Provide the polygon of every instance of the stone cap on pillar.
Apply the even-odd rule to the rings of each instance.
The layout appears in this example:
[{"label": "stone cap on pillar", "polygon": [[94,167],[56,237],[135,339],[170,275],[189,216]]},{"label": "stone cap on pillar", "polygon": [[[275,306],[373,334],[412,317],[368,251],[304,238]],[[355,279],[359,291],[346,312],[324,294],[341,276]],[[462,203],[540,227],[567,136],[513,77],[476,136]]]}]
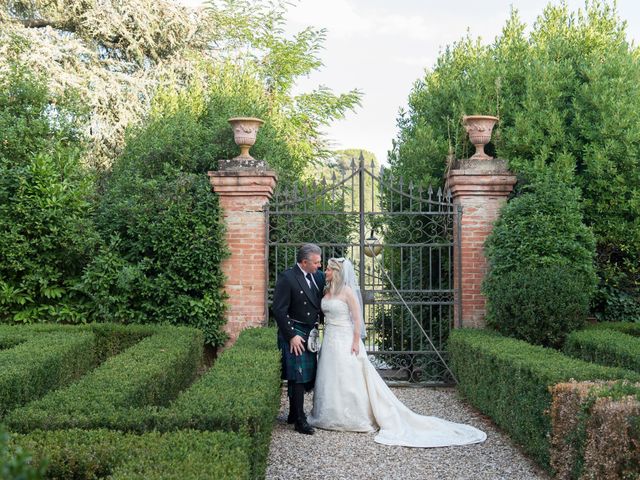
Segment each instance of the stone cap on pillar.
[{"label": "stone cap on pillar", "polygon": [[508,169],[506,160],[502,159],[462,159],[454,161],[452,170],[450,170],[447,176],[447,186],[454,198],[469,195],[475,196],[479,195],[484,196],[508,196],[517,182],[517,178]]},{"label": "stone cap on pillar", "polygon": [[224,196],[264,196],[271,199],[277,180],[277,176],[275,172],[270,170],[265,170],[261,172],[251,171],[225,171],[212,171],[208,172],[209,179],[215,193]]},{"label": "stone cap on pillar", "polygon": [[224,159],[218,160],[218,171],[238,171],[258,173],[263,173],[269,171],[266,162],[260,159],[256,159],[252,157],[238,157],[231,159]]}]

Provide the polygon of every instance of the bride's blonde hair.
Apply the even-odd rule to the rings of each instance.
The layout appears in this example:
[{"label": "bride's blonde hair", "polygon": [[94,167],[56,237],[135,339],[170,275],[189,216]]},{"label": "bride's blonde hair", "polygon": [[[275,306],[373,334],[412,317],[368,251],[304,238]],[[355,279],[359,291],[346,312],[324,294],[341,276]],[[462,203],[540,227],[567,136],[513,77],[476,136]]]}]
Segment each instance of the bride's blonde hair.
[{"label": "bride's blonde hair", "polygon": [[332,280],[329,283],[328,281],[324,291],[327,291],[333,296],[340,294],[344,286],[344,281],[343,268],[342,263],[344,262],[344,258],[330,258],[327,263],[328,268],[330,268],[333,272]]}]

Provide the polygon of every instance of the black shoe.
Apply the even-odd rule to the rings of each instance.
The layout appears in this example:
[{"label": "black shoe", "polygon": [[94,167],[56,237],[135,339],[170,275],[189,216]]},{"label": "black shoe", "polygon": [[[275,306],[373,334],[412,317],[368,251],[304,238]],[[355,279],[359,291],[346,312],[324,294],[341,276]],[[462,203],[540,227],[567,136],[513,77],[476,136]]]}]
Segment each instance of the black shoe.
[{"label": "black shoe", "polygon": [[296,431],[303,434],[309,435],[313,435],[314,433],[314,429],[308,424],[306,420],[302,422],[296,422],[295,425],[295,431]]}]

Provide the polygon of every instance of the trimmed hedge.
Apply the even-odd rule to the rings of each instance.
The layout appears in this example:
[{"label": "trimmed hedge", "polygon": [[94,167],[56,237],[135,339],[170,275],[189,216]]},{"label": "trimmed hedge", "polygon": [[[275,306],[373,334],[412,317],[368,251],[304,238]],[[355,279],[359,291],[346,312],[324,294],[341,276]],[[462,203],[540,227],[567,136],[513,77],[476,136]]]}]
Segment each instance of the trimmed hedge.
[{"label": "trimmed hedge", "polygon": [[271,434],[275,418],[279,409],[281,389],[280,368],[280,355],[276,345],[276,330],[271,328],[244,329],[235,345],[223,353],[218,359],[212,369],[188,390],[166,411],[162,423],[162,429],[187,428],[234,431],[249,436],[252,440],[252,473],[254,478],[264,478]]},{"label": "trimmed hedge", "polygon": [[1,328],[4,345],[14,345],[0,352],[0,419],[12,409],[40,397],[49,391],[69,384],[93,368],[97,363],[94,347],[94,336],[90,332],[82,331],[69,335],[65,332],[34,334],[12,327]]},{"label": "trimmed hedge", "polygon": [[110,358],[98,368],[67,388],[50,393],[43,398],[13,412],[7,418],[7,425],[18,432],[27,432],[35,429],[92,428],[110,426],[123,408],[150,405],[166,405],[193,381],[201,363],[204,340],[201,331],[187,327],[154,327],[155,334],[144,339],[119,355]]},{"label": "trimmed hedge", "polygon": [[[13,325],[0,325],[0,337],[11,337],[17,335],[21,338],[33,338],[36,334],[49,333],[64,333],[71,335],[81,331],[93,333],[95,337],[95,349],[98,363],[102,363],[106,358],[118,354],[143,339],[156,333],[159,327],[155,325],[125,325],[113,323],[96,323],[77,325],[45,324]],[[0,339],[0,345],[3,340]]]},{"label": "trimmed hedge", "polygon": [[635,336],[640,336],[640,323],[626,322],[601,322],[589,325],[587,329],[603,330],[601,329],[620,331],[618,332],[624,333]]},{"label": "trimmed hedge", "polygon": [[448,347],[452,368],[459,382],[459,391],[477,408],[490,417],[530,454],[543,468],[550,469],[550,441],[551,423],[548,414],[552,400],[549,388],[558,383],[570,380],[592,380],[627,379],[635,382],[640,381],[640,374],[627,370],[596,365],[565,356],[560,352],[502,336],[490,331],[474,329],[460,329],[451,331]]},{"label": "trimmed hedge", "polygon": [[633,371],[640,372],[640,339],[614,330],[606,329],[591,329],[573,332],[568,336],[563,350],[566,355],[602,365],[625,368]]},{"label": "trimmed hedge", "polygon": [[555,385],[552,390],[553,401],[551,413],[553,431],[551,441],[552,445],[551,462],[554,472],[554,478],[561,480],[593,478],[604,479],[628,479],[637,478],[640,466],[640,384],[632,384],[623,381],[613,382],[571,382]]},{"label": "trimmed hedge", "polygon": [[[158,335],[146,339],[124,353],[109,360],[105,364],[70,388],[48,395],[40,401],[13,412],[7,422],[16,431],[27,432],[37,428],[48,430],[81,426],[87,429],[106,427],[115,430],[143,433],[153,430],[168,432],[185,429],[231,431],[249,440],[250,477],[264,478],[271,434],[280,403],[281,382],[280,377],[280,354],[276,346],[276,328],[257,328],[244,330],[234,345],[223,353],[203,376],[166,408],[151,404],[119,401],[117,406],[100,400],[109,393],[99,381],[104,374],[97,375],[103,369],[114,364],[146,344]],[[165,366],[160,369],[173,375],[175,369]],[[139,355],[144,359],[153,353],[146,350]],[[90,395],[98,404],[88,401],[86,395]],[[102,393],[93,395],[92,389],[99,389]],[[168,332],[174,332],[178,327],[168,327]]]},{"label": "trimmed hedge", "polygon": [[158,330],[158,326],[142,325],[131,325],[125,326],[117,324],[105,323],[103,324],[91,324],[90,327],[95,336],[95,345],[96,355],[100,363],[104,362],[108,358],[116,355],[136,344],[143,339],[155,334]]},{"label": "trimmed hedge", "polygon": [[216,432],[186,431],[163,433],[153,432],[142,435],[127,434],[106,430],[84,430],[72,429],[60,431],[36,431],[26,435],[14,435],[11,439],[12,447],[16,449],[18,445],[32,454],[34,465],[41,466],[46,460],[46,479],[67,479],[74,478],[91,479],[107,477],[114,479],[143,479],[147,480],[164,479],[188,480],[203,479],[250,479],[250,448],[248,439],[233,432]]}]

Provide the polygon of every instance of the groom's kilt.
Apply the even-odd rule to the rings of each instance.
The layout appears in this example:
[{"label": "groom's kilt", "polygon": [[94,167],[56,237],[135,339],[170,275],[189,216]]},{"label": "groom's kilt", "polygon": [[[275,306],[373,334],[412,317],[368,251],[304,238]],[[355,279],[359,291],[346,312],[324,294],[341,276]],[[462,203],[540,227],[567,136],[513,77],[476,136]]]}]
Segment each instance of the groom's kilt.
[{"label": "groom's kilt", "polygon": [[[282,378],[294,383],[302,383],[306,384],[315,382],[317,362],[317,354],[306,350],[300,355],[296,355],[290,352],[290,347],[289,342],[284,339],[280,333],[278,335],[278,345],[282,354]],[[296,334],[301,336],[305,341],[305,348],[308,341],[309,333],[315,325],[308,325],[296,323],[294,325]]]}]

